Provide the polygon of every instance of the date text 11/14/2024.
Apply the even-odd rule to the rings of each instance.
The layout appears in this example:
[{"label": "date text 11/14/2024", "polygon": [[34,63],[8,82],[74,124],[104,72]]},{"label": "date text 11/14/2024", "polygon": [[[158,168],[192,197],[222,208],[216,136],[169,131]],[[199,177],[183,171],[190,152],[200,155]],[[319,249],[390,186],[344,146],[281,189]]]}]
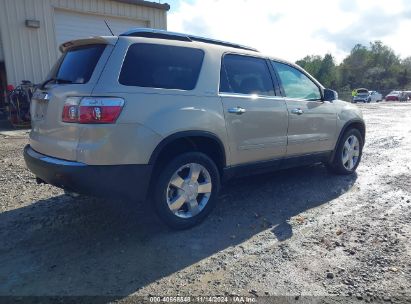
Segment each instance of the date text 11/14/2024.
[{"label": "date text 11/14/2024", "polygon": [[199,303],[252,303],[256,303],[256,298],[251,297],[239,296],[234,296],[230,297],[224,296],[197,296],[193,297],[185,296],[168,296],[164,297],[150,297],[149,300],[152,303],[192,303],[190,302]]}]

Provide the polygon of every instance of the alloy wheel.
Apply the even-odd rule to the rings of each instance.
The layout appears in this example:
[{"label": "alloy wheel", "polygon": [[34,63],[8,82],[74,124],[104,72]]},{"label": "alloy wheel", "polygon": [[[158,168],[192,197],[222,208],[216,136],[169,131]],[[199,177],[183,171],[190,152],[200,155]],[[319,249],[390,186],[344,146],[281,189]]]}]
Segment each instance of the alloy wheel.
[{"label": "alloy wheel", "polygon": [[172,176],[168,184],[166,195],[167,203],[170,210],[172,212],[178,217],[187,219],[198,215],[206,206],[211,196],[212,188],[212,183],[210,174],[205,167],[197,163],[189,163],[179,168]]},{"label": "alloy wheel", "polygon": [[357,164],[359,159],[360,153],[360,143],[358,139],[355,135],[350,135],[347,139],[344,144],[342,152],[342,162],[344,167],[348,170],[353,170]]}]

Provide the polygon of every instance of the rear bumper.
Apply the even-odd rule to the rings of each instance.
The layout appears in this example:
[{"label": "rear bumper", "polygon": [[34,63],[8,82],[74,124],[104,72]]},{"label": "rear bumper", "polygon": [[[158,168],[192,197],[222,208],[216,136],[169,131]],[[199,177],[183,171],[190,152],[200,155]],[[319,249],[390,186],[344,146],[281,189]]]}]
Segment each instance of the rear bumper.
[{"label": "rear bumper", "polygon": [[82,194],[100,197],[119,198],[135,200],[143,200],[146,198],[152,171],[152,165],[87,165],[82,163],[63,160],[38,153],[28,145],[24,149],[24,158],[27,166],[37,177],[46,182],[57,187],[70,191]]}]

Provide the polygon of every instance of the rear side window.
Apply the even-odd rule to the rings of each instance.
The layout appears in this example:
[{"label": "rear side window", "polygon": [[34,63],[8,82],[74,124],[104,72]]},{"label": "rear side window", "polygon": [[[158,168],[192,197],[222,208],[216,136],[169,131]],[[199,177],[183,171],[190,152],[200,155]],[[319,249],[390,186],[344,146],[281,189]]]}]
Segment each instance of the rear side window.
[{"label": "rear side window", "polygon": [[78,47],[68,50],[63,56],[60,65],[56,73],[56,78],[72,83],[80,84],[84,84],[89,81],[100,58],[106,46],[104,45],[90,45],[86,46]]},{"label": "rear side window", "polygon": [[130,46],[124,61],[120,74],[119,81],[121,85],[169,89],[192,90],[195,88],[201,68],[204,56],[204,52],[199,49],[164,45],[148,44],[135,44]]},{"label": "rear side window", "polygon": [[227,54],[223,58],[220,77],[220,92],[246,94],[253,94],[269,96],[274,96],[274,88],[270,72],[265,59],[258,58],[247,56]]}]

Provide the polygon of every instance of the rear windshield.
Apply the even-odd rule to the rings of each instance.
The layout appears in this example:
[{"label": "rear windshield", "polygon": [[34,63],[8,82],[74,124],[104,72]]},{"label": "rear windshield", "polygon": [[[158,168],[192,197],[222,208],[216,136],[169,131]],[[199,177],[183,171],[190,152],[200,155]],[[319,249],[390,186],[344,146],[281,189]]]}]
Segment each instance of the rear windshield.
[{"label": "rear windshield", "polygon": [[135,44],[130,46],[124,61],[119,78],[120,85],[157,88],[187,90],[193,90],[197,82],[201,68],[204,56],[204,52],[199,49],[173,46],[150,44]]},{"label": "rear windshield", "polygon": [[89,45],[73,48],[64,53],[59,67],[56,73],[55,77],[70,83],[83,84],[87,83],[90,79],[95,68],[106,46],[107,45]]}]

